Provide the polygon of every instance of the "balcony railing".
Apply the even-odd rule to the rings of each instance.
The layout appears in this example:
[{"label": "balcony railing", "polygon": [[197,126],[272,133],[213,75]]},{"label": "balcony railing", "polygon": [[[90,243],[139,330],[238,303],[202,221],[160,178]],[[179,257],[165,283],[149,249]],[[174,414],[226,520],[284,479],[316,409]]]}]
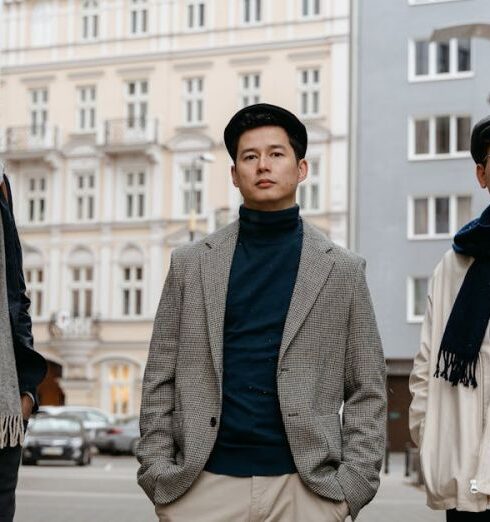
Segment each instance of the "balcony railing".
[{"label": "balcony railing", "polygon": [[140,118],[129,118],[123,119],[108,120],[104,123],[103,132],[99,134],[97,141],[98,145],[105,146],[129,146],[139,144],[150,144],[157,143],[158,120],[154,119]]},{"label": "balcony railing", "polygon": [[6,129],[1,145],[2,152],[11,153],[56,149],[59,145],[59,132],[57,127],[51,127],[44,125],[41,126],[10,127]]}]

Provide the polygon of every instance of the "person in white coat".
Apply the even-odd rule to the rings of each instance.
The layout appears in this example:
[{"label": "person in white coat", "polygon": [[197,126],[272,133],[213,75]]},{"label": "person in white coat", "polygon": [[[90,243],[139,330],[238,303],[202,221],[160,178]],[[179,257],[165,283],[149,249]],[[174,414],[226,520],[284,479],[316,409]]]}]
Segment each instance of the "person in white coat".
[{"label": "person in white coat", "polygon": [[[422,471],[426,487],[428,507],[446,511],[447,521],[490,521],[490,336],[488,326],[490,315],[490,204],[480,216],[463,227],[455,236],[452,249],[445,254],[435,270],[430,282],[426,313],[422,328],[420,349],[415,358],[410,380],[412,399],[409,413],[410,435],[419,448]],[[479,185],[490,192],[490,116],[478,122],[473,128],[471,138],[471,153],[476,165],[476,174]]]}]

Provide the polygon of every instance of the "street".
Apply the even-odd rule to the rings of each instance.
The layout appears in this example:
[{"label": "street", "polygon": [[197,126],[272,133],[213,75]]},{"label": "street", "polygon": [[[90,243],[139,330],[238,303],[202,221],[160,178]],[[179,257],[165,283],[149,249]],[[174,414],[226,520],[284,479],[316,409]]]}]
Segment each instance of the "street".
[{"label": "street", "polygon": [[[137,463],[132,457],[116,457],[96,456],[89,467],[82,468],[70,465],[56,464],[22,467],[20,471],[17,499],[17,511],[16,522],[156,522],[153,507],[137,485],[135,478]],[[414,486],[403,476],[403,456],[399,454],[392,457],[390,475],[382,475],[381,487],[374,501],[362,511],[357,520],[361,522],[390,522],[394,520],[398,522],[444,522],[444,513],[430,511],[425,505],[425,495],[422,489]]]}]

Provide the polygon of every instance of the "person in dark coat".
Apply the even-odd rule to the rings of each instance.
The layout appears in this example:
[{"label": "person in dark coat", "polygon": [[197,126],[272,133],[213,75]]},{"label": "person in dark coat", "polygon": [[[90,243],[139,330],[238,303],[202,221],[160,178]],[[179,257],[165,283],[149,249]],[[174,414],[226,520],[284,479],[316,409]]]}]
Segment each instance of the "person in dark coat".
[{"label": "person in dark coat", "polygon": [[36,389],[46,374],[47,366],[45,359],[33,349],[32,324],[29,313],[30,301],[27,295],[22,266],[22,253],[13,213],[12,195],[7,177],[1,173],[0,180],[0,214],[1,218],[0,235],[0,522],[13,522],[15,508],[15,495],[24,434],[30,415],[38,409],[38,402]]}]

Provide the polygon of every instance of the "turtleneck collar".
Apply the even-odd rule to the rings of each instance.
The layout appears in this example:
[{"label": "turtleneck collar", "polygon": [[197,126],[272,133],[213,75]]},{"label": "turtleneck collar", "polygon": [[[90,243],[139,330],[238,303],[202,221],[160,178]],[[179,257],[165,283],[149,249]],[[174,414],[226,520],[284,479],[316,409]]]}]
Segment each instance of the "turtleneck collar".
[{"label": "turtleneck collar", "polygon": [[248,209],[242,205],[239,210],[240,234],[241,239],[256,241],[264,240],[270,243],[284,240],[294,233],[300,231],[301,221],[298,204],[286,209],[275,211],[263,211]]}]

